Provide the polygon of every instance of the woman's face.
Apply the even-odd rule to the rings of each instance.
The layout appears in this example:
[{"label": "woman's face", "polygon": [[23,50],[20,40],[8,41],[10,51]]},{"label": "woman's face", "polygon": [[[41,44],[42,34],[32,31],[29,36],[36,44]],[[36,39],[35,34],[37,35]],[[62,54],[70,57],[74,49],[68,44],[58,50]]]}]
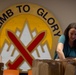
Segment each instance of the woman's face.
[{"label": "woman's face", "polygon": [[76,29],[75,28],[71,28],[69,31],[69,39],[72,43],[76,38]]}]

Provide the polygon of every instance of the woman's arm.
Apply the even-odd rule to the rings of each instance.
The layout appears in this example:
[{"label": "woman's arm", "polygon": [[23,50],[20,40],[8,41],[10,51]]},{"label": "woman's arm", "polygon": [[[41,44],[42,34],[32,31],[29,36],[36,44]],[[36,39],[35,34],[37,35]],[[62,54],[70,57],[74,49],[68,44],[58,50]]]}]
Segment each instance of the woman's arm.
[{"label": "woman's arm", "polygon": [[2,62],[2,56],[0,54],[0,62]]},{"label": "woman's arm", "polygon": [[62,43],[58,43],[57,47],[57,51],[56,49],[59,59],[65,59],[65,56],[63,52],[64,44]]}]

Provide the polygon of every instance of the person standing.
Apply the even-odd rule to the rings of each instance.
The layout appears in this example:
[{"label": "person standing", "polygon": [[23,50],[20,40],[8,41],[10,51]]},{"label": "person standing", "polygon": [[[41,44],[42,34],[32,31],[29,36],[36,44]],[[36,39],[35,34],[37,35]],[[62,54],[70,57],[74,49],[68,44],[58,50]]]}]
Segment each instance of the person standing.
[{"label": "person standing", "polygon": [[[72,58],[76,58],[76,23],[72,23],[68,25],[64,32],[64,34],[62,34],[59,38],[56,51],[54,59],[55,58],[56,59],[57,58],[61,59]],[[56,55],[56,53],[57,53],[57,54]]]}]

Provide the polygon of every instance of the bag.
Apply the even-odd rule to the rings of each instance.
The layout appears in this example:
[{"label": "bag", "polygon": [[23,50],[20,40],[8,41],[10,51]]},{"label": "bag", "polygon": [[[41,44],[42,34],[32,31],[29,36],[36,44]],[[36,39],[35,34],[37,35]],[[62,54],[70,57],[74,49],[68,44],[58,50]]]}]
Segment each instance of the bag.
[{"label": "bag", "polygon": [[63,65],[61,61],[53,61],[49,64],[51,65],[49,66],[51,70],[50,72],[52,72],[49,74],[54,75],[64,75],[64,69]]},{"label": "bag", "polygon": [[63,75],[76,75],[76,66],[71,64],[67,64],[66,68],[65,69],[65,74]]},{"label": "bag", "polygon": [[32,66],[32,74],[35,75],[64,75],[64,69],[61,61],[49,60],[34,60]]},{"label": "bag", "polygon": [[4,65],[4,63],[0,63],[0,75],[3,75]]},{"label": "bag", "polygon": [[65,62],[67,62],[65,66],[65,74],[63,75],[76,75],[76,59],[71,58],[73,59],[68,59],[67,57],[67,61]]},{"label": "bag", "polygon": [[41,62],[38,60],[33,60],[32,67],[32,74],[35,75],[39,75],[39,68],[38,68],[42,62]]}]

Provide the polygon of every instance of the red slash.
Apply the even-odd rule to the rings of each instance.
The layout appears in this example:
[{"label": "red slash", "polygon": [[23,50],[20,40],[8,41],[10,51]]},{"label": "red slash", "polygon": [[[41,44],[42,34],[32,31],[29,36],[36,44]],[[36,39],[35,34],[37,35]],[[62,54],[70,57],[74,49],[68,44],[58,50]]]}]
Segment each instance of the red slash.
[{"label": "red slash", "polygon": [[20,51],[21,55],[22,56],[19,56],[17,60],[12,64],[8,63],[9,68],[12,69],[17,69],[20,64],[24,61],[25,58],[26,60],[29,64],[31,66],[32,66],[32,62],[34,58],[32,57],[34,56],[31,56],[30,52],[34,51],[33,50],[43,38],[45,34],[45,32],[40,33],[32,42],[26,49],[23,45],[22,45],[20,40],[18,40],[14,34],[12,32],[8,31],[7,32],[9,37],[18,49]]}]

